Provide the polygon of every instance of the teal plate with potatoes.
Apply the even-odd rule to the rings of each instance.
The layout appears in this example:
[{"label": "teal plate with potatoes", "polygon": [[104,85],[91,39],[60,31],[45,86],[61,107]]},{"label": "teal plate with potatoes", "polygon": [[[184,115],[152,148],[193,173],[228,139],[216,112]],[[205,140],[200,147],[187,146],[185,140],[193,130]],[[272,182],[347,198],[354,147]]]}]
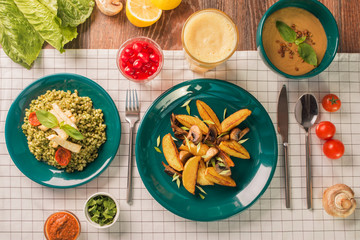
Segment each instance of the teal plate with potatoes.
[{"label": "teal plate with potatoes", "polygon": [[[258,100],[248,92],[240,87],[225,81],[212,79],[197,79],[178,84],[167,91],[157,98],[147,111],[143,118],[139,127],[136,139],[136,160],[138,169],[144,185],[150,193],[164,208],[181,217],[198,221],[213,221],[227,218],[243,211],[255,203],[266,190],[270,183],[276,168],[278,154],[277,147],[277,139],[273,124],[267,112]],[[211,186],[201,186],[207,194],[203,194],[197,188],[194,196],[186,190],[181,183],[180,189],[168,174],[164,173],[164,168],[161,162],[167,163],[163,154],[156,151],[157,138],[170,133],[174,136],[171,128],[170,119],[171,113],[178,114],[187,114],[186,108],[181,106],[189,100],[190,114],[199,116],[196,106],[196,100],[202,100],[212,108],[221,122],[223,118],[224,109],[226,109],[226,117],[240,109],[249,108],[253,113],[239,125],[241,129],[248,127],[251,131],[243,138],[249,138],[243,145],[248,151],[251,157],[250,159],[240,159],[231,157],[235,164],[232,169],[232,177],[236,183],[236,187],[229,187],[217,185]],[[199,193],[205,196],[204,200],[200,197]],[[174,142],[179,146],[181,141]],[[159,147],[162,152],[161,142]]]},{"label": "teal plate with potatoes", "polygon": [[[121,134],[121,125],[119,115],[116,107],[113,101],[106,91],[99,85],[95,82],[83,76],[74,74],[63,73],[46,76],[32,83],[22,91],[12,104],[7,115],[5,127],[5,138],[8,151],[14,163],[23,174],[35,182],[49,187],[58,188],[69,188],[79,186],[92,180],[98,176],[108,167],[115,156],[119,146]],[[87,96],[91,98],[94,109],[102,109],[104,116],[104,121],[107,126],[106,131],[107,140],[99,149],[97,158],[86,166],[83,171],[76,171],[72,173],[65,172],[36,159],[29,150],[26,137],[22,131],[21,127],[24,122],[25,110],[29,105],[32,100],[43,94],[48,90],[54,89],[74,92],[74,90],[78,90],[78,95],[81,97]]]}]

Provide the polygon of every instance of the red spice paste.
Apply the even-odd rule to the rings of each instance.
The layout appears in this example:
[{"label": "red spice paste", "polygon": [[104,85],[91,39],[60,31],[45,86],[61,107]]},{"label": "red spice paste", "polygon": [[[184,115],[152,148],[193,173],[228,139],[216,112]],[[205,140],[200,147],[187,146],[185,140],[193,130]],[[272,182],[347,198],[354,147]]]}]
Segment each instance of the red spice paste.
[{"label": "red spice paste", "polygon": [[78,220],[71,214],[67,212],[58,212],[53,214],[47,219],[47,220],[45,224],[45,234],[48,240],[75,240],[78,236],[80,232],[80,226]]}]

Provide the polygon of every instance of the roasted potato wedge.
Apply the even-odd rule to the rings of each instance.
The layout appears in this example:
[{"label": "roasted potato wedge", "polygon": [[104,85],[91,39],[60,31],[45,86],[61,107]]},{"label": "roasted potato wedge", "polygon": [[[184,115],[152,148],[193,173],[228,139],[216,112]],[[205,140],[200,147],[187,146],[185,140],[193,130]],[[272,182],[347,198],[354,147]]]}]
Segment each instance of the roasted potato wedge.
[{"label": "roasted potato wedge", "polygon": [[182,144],[179,148],[179,150],[183,151],[187,151],[191,153],[192,155],[197,156],[202,156],[206,155],[206,153],[209,148],[206,144],[202,143],[201,143],[199,151],[197,151],[198,149],[197,145],[191,142],[189,142],[190,149],[187,145]]},{"label": "roasted potato wedge", "polygon": [[204,102],[200,100],[197,100],[196,103],[197,108],[200,115],[203,120],[207,120],[213,122],[217,130],[218,134],[222,133],[221,132],[221,126],[220,122],[218,118],[212,109]]},{"label": "roasted potato wedge", "polygon": [[230,155],[231,156],[237,157],[243,159],[250,159],[250,156],[247,150],[240,144],[237,141],[231,140],[227,141],[224,141],[220,143],[219,148],[224,152]]},{"label": "roasted potato wedge", "polygon": [[179,155],[180,160],[184,165],[188,159],[194,155],[187,151],[181,151],[180,150]]},{"label": "roasted potato wedge", "polygon": [[188,191],[194,195],[195,193],[195,187],[197,180],[197,176],[198,172],[199,162],[201,159],[201,157],[199,156],[194,156],[187,161],[184,167],[184,170],[182,176],[182,181],[185,188]]},{"label": "roasted potato wedge", "polygon": [[190,129],[193,125],[197,125],[200,129],[203,135],[206,135],[208,131],[208,128],[206,124],[202,121],[199,118],[187,115],[176,115],[176,119],[183,125]]},{"label": "roasted potato wedge", "polygon": [[221,128],[223,132],[225,132],[229,131],[237,126],[248,117],[251,113],[251,111],[247,109],[242,109],[234,113],[225,119],[221,124]]},{"label": "roasted potato wedge", "polygon": [[169,133],[163,137],[162,142],[162,147],[165,158],[170,166],[174,169],[178,171],[182,171],[184,169],[183,164],[180,160],[178,150],[174,142],[170,133]]},{"label": "roasted potato wedge", "polygon": [[234,180],[229,176],[223,176],[217,173],[215,169],[212,167],[208,167],[205,172],[205,176],[208,180],[213,182],[213,183],[225,186],[234,187],[236,186],[236,184]]},{"label": "roasted potato wedge", "polygon": [[231,158],[230,158],[228,154],[227,154],[221,150],[220,150],[218,154],[218,156],[226,162],[229,167],[234,167],[235,165]]},{"label": "roasted potato wedge", "polygon": [[197,184],[202,185],[214,185],[214,183],[206,178],[205,175],[206,167],[204,161],[201,159],[199,163],[199,165],[197,177]]}]

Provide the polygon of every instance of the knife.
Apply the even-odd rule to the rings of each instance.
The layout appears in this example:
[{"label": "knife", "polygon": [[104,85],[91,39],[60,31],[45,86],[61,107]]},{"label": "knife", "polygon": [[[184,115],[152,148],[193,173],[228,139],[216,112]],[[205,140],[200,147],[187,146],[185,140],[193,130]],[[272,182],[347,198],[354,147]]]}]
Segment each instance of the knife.
[{"label": "knife", "polygon": [[285,180],[285,198],[286,208],[290,208],[290,196],[289,175],[288,150],[288,103],[286,85],[283,85],[283,86],[279,95],[277,113],[277,119],[278,129],[277,127],[278,132],[281,136],[283,141],[284,157]]}]

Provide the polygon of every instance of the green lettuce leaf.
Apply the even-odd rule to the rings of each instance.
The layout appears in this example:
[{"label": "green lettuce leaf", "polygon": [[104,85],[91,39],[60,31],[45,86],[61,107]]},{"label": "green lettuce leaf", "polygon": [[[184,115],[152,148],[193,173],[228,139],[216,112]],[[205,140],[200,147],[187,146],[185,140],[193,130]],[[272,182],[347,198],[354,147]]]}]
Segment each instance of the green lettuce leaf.
[{"label": "green lettuce leaf", "polygon": [[43,4],[45,6],[55,15],[57,15],[58,7],[58,5],[57,0],[39,0],[39,2]]},{"label": "green lettuce leaf", "polygon": [[91,14],[95,5],[95,4],[94,0],[58,0],[58,15],[61,19],[64,26],[67,26],[76,27],[82,23],[86,21],[86,20]]},{"label": "green lettuce leaf", "polygon": [[14,0],[16,5],[28,20],[32,24],[36,31],[40,34],[42,38],[55,48],[61,52],[64,52],[63,46],[77,36],[77,32],[76,28],[70,27],[65,27],[61,25],[61,19],[55,15],[51,8],[44,5],[37,0]]},{"label": "green lettuce leaf", "polygon": [[40,53],[44,41],[40,35],[36,32],[34,28],[23,15],[15,4],[13,0],[0,0],[0,43],[5,53],[15,62],[29,69],[34,61]]}]

